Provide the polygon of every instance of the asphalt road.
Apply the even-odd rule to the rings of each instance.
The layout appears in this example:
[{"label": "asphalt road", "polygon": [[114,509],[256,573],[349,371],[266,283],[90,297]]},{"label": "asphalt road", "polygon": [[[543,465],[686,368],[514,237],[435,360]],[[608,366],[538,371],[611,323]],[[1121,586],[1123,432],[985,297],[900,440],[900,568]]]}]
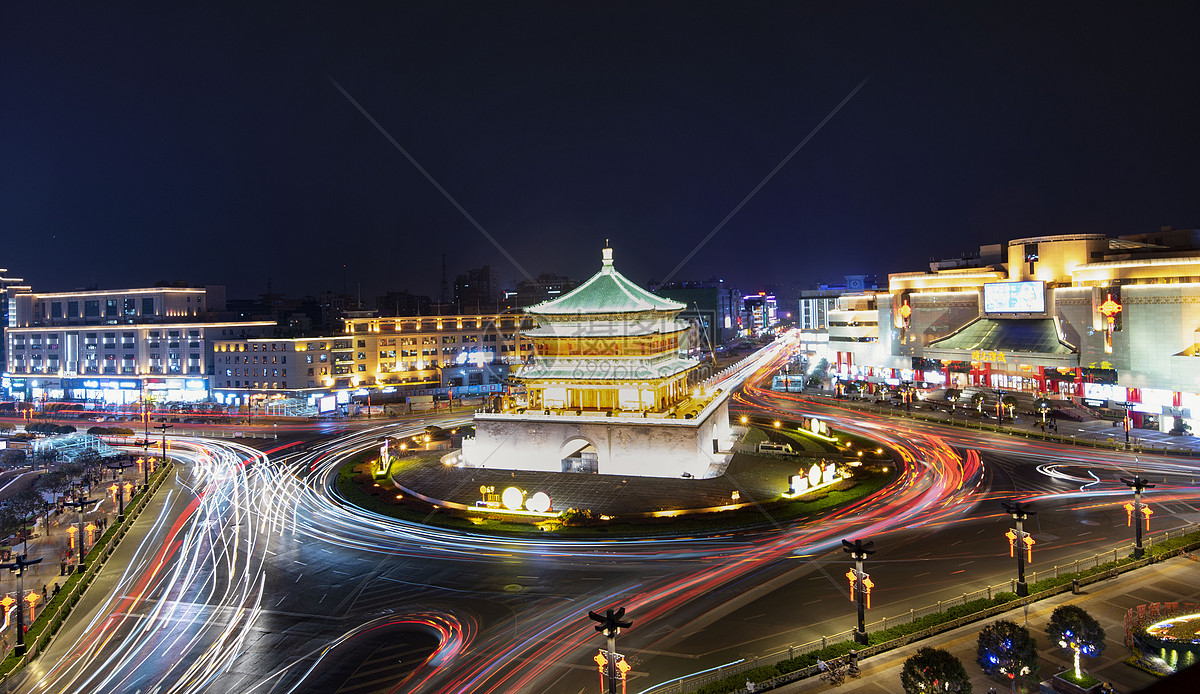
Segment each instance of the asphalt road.
[{"label": "asphalt road", "polygon": [[[769,653],[853,626],[839,539],[869,534],[879,549],[868,565],[874,584],[872,620],[1009,579],[1015,573],[1003,534],[1011,522],[998,509],[1001,498],[1032,499],[1039,513],[1029,527],[1037,541],[1032,569],[1068,563],[1129,537],[1115,476],[1134,470],[1130,456],[1074,449],[833,409],[793,398],[757,395],[755,405],[784,414],[806,412],[849,418],[848,425],[889,442],[898,457],[914,460],[892,495],[832,516],[818,527],[771,529],[734,537],[572,543],[513,541],[414,527],[347,507],[330,494],[329,476],[343,453],[375,444],[379,435],[414,433],[434,418],[311,441],[301,432],[256,444],[276,449],[265,463],[238,441],[196,442],[182,471],[156,498],[48,653],[12,682],[17,691],[350,691],[591,692],[597,687],[592,655],[602,642],[585,617],[587,610],[627,604],[635,626],[623,633],[619,647],[634,666],[632,691],[749,655]],[[1142,456],[1143,470],[1169,480],[1150,495],[1156,531],[1199,520],[1189,466],[1168,468],[1159,459]],[[1058,478],[1037,469],[1052,462],[1064,465]],[[1084,487],[1089,469],[1102,481]]]}]

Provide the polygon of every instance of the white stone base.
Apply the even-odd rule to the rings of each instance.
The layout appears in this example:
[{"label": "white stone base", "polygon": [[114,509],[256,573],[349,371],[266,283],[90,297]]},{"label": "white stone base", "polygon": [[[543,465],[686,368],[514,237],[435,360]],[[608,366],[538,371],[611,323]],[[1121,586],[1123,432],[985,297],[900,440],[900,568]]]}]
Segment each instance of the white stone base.
[{"label": "white stone base", "polygon": [[475,414],[475,437],[463,441],[462,466],[469,467],[554,472],[563,472],[563,459],[589,443],[596,450],[599,474],[679,478],[687,476],[702,478],[722,475],[731,457],[735,433],[729,423],[728,394],[722,394],[705,408],[696,419],[664,419],[594,416],[566,416],[534,414]]}]

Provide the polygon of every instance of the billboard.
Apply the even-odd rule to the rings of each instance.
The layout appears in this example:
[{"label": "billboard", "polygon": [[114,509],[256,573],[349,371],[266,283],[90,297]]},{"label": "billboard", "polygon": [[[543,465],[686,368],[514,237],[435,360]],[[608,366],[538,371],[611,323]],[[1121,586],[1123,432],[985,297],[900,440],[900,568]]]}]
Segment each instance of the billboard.
[{"label": "billboard", "polygon": [[983,285],[984,301],[984,313],[1044,313],[1046,309],[1044,281],[1024,281],[1022,282],[1013,282],[991,283]]},{"label": "billboard", "polygon": [[326,414],[332,412],[336,409],[336,397],[331,395],[329,396],[323,396],[317,401],[319,414]]}]

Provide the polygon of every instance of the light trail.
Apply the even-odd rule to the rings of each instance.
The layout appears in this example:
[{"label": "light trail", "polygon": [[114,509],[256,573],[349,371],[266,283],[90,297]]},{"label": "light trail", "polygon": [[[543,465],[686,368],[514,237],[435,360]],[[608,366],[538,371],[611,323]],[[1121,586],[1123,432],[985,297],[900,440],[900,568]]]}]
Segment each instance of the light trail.
[{"label": "light trail", "polygon": [[[171,437],[174,452],[182,459],[189,505],[177,518],[164,509],[141,546],[82,640],[38,677],[37,691],[86,691],[201,692],[226,688],[235,662],[251,648],[251,635],[264,614],[263,597],[270,575],[282,572],[270,559],[277,542],[312,540],[351,556],[369,557],[380,564],[405,559],[458,566],[505,564],[583,572],[593,565],[626,570],[601,583],[567,586],[554,594],[530,596],[511,606],[511,623],[480,623],[470,609],[457,610],[455,600],[474,591],[420,581],[425,600],[388,606],[389,614],[358,615],[362,623],[341,625],[306,656],[262,669],[253,692],[309,692],[321,667],[381,630],[411,628],[434,634],[441,643],[431,658],[392,690],[408,692],[481,692],[552,691],[575,670],[563,665],[585,663],[596,636],[585,616],[588,610],[623,605],[643,623],[670,623],[728,609],[725,596],[795,566],[798,555],[816,556],[836,548],[843,538],[878,536],[907,528],[928,528],[962,519],[993,494],[987,491],[987,469],[979,450],[1045,457],[1044,473],[1107,488],[1110,472],[1124,472],[1130,461],[996,437],[966,436],[951,430],[814,404],[798,396],[764,390],[755,385],[788,359],[790,346],[785,342],[713,380],[712,388],[743,388],[732,398],[773,417],[836,416],[839,428],[883,443],[893,454],[898,475],[888,487],[824,515],[819,523],[790,522],[737,534],[605,540],[519,539],[450,530],[403,521],[354,506],[337,493],[337,472],[354,454],[377,447],[380,436],[409,436],[422,430],[423,422],[375,425],[301,450],[283,447],[266,455],[236,442]],[[1092,504],[1109,496],[1108,488],[1025,496]],[[1184,470],[1158,461],[1142,463],[1148,474],[1179,475]],[[815,561],[812,565],[845,594],[844,582]],[[645,648],[670,637],[670,633],[640,637]],[[1103,485],[1092,481],[1092,469],[1102,472]],[[1164,500],[1177,490],[1159,491]]]}]

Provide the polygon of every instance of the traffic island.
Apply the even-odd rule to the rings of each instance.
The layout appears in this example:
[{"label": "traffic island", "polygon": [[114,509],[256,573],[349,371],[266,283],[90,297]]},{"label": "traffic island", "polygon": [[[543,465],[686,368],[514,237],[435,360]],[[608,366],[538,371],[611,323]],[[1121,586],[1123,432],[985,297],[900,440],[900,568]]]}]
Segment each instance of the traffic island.
[{"label": "traffic island", "polygon": [[614,537],[686,532],[712,532],[764,526],[819,518],[830,510],[879,492],[897,477],[893,465],[874,456],[865,463],[859,456],[830,458],[736,453],[725,475],[710,479],[677,479],[577,473],[554,473],[457,467],[453,462],[456,452],[426,452],[392,460],[384,475],[370,452],[349,460],[339,472],[336,488],[345,501],[385,515],[426,524],[502,534],[583,537]]}]

